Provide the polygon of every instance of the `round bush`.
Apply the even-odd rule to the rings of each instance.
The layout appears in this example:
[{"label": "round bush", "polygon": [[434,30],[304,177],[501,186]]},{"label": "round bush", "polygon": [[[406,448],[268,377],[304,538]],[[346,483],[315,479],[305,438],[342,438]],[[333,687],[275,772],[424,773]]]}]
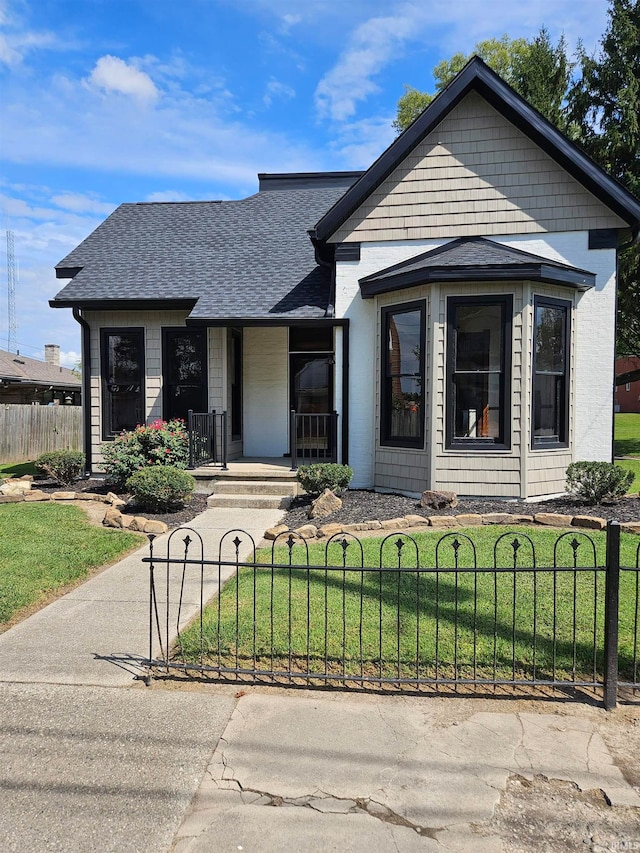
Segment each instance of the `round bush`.
[{"label": "round bush", "polygon": [[310,494],[320,494],[327,488],[335,492],[340,492],[347,488],[353,476],[353,470],[348,466],[335,463],[318,463],[298,468],[297,478],[306,492]]},{"label": "round bush", "polygon": [[137,503],[144,509],[152,511],[174,510],[183,506],[189,499],[195,487],[195,480],[189,473],[173,466],[154,465],[138,471],[128,478],[126,485],[127,489],[134,497]]},{"label": "round bush", "polygon": [[70,485],[83,474],[85,463],[85,456],[81,451],[59,450],[41,454],[35,461],[35,466],[38,471],[50,477],[62,485]]},{"label": "round bush", "polygon": [[580,461],[569,465],[566,471],[567,479],[566,490],[572,493],[589,504],[597,504],[603,502],[614,502],[622,498],[633,481],[633,472],[625,470],[614,464],[606,462]]}]

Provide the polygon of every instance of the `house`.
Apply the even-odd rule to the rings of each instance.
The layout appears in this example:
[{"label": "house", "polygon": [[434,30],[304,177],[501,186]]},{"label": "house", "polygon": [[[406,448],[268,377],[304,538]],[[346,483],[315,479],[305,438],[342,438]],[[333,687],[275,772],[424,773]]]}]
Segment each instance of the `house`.
[{"label": "house", "polygon": [[[623,413],[640,413],[640,356],[628,356],[616,358],[616,374],[617,378],[615,393],[615,411]],[[637,373],[639,378],[633,378]]]},{"label": "house", "polygon": [[461,495],[528,498],[563,492],[567,464],[578,459],[611,459],[617,248],[639,234],[640,203],[546,121],[479,59],[474,58],[406,131],[364,173],[261,174],[258,193],[240,201],[122,205],[56,267],[58,278],[72,279],[49,304],[71,308],[82,326],[87,454],[99,470],[101,442],[141,421],[213,409],[226,412],[229,458],[327,455],[354,467],[352,486],[419,493],[426,488],[452,489]]},{"label": "house", "polygon": [[79,406],[81,402],[81,381],[71,370],[60,366],[60,349],[58,345],[48,344],[45,348],[45,362],[26,357],[20,354],[0,350],[0,403],[8,404],[71,405]]}]

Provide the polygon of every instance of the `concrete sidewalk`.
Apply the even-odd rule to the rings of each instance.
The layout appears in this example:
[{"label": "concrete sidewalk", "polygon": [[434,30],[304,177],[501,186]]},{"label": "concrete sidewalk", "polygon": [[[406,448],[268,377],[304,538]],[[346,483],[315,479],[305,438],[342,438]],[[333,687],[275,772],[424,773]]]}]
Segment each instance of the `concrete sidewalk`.
[{"label": "concrete sidewalk", "polygon": [[[297,853],[301,850],[370,853],[398,851],[489,853],[502,850],[601,853],[605,850],[640,849],[640,797],[615,764],[600,731],[613,723],[607,712],[574,704],[490,700],[296,693],[250,693],[240,698],[175,842],[174,853],[228,853],[239,850],[258,853]],[[510,815],[506,787],[514,782],[531,786],[532,795]],[[501,809],[507,813],[500,822],[495,813]],[[638,843],[638,848],[620,846],[622,842]]]},{"label": "concrete sidewalk", "polygon": [[[0,851],[76,853],[157,853],[167,850],[236,702],[231,691],[211,695],[144,688],[138,680],[142,660],[148,653],[149,568],[141,560],[148,552],[148,544],[1,635],[0,640]],[[282,518],[279,510],[240,511],[208,510],[190,523],[202,538],[206,554],[217,552],[218,540],[229,528],[242,527],[259,542],[266,528]],[[197,612],[200,592],[187,590],[185,619]],[[168,537],[157,537],[156,548],[161,551]],[[213,595],[218,584],[210,583],[207,592]]]}]

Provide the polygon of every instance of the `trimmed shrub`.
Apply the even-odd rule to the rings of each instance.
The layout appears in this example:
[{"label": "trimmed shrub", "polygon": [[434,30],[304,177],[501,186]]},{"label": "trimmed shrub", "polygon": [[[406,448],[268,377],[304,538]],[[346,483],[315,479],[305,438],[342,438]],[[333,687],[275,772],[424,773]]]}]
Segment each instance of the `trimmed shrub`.
[{"label": "trimmed shrub", "polygon": [[62,485],[70,485],[83,474],[85,463],[85,456],[81,451],[63,450],[42,453],[34,462],[37,470],[55,480]]},{"label": "trimmed shrub", "polygon": [[182,469],[187,467],[189,459],[188,433],[184,422],[178,418],[169,422],[158,420],[147,426],[141,425],[134,430],[123,432],[112,441],[103,443],[101,448],[107,480],[116,488],[124,488],[129,478],[137,471],[150,466],[171,466]]},{"label": "trimmed shrub", "polygon": [[320,494],[327,488],[334,492],[339,492],[347,489],[353,476],[353,471],[350,466],[333,463],[319,463],[310,465],[300,466],[297,473],[297,478],[306,492],[313,494]]},{"label": "trimmed shrub", "polygon": [[139,470],[126,481],[126,487],[141,507],[151,511],[157,511],[177,509],[183,506],[189,499],[195,487],[195,480],[187,471],[172,466],[156,465]]},{"label": "trimmed shrub", "polygon": [[614,502],[623,497],[633,481],[634,475],[632,471],[627,471],[612,463],[604,462],[581,461],[569,465],[566,471],[567,477],[566,490],[589,504],[595,504],[603,502]]}]

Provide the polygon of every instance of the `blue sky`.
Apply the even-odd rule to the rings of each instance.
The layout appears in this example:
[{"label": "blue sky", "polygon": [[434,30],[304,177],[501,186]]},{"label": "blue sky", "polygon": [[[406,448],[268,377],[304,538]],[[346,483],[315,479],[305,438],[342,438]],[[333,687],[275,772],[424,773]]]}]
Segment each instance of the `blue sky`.
[{"label": "blue sky", "polygon": [[0,348],[7,348],[6,228],[13,230],[19,281],[16,290],[17,341],[22,354],[42,358],[44,343],[59,343],[68,366],[78,361],[80,334],[70,311],[49,309],[48,302],[66,282],[56,280],[53,267],[121,202],[241,198],[257,190],[257,172],[365,169],[392,140],[395,106],[405,84],[432,91],[434,64],[458,51],[469,52],[478,40],[503,35],[532,38],[544,23],[555,41],[564,32],[571,50],[580,38],[591,53],[606,27],[607,0],[398,0],[46,0],[0,0],[0,199],[2,223],[0,262]]}]

